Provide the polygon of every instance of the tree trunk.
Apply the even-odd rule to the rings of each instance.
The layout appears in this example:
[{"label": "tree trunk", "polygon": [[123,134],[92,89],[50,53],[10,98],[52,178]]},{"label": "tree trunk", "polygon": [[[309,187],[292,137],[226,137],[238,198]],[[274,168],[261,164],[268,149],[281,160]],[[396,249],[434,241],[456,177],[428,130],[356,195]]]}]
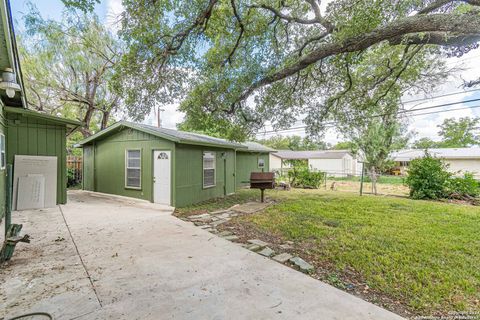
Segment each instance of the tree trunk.
[{"label": "tree trunk", "polygon": [[104,111],[102,112],[101,127],[100,129],[102,130],[106,128],[108,125],[108,123],[110,115],[110,110],[108,111]]}]

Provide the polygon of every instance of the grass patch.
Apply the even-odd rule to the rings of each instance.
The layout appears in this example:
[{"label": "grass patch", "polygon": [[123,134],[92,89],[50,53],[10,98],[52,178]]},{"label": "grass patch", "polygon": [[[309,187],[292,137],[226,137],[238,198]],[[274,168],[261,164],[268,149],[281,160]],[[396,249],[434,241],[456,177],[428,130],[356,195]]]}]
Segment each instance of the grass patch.
[{"label": "grass patch", "polygon": [[[378,176],[377,184],[384,184],[399,185],[403,185],[404,183],[404,177],[398,176],[380,176],[379,178]],[[355,176],[353,177],[328,177],[328,180],[337,181],[348,181],[359,182],[361,181],[361,177]],[[367,175],[364,176],[364,181],[365,183],[369,183],[371,182],[371,178]]]},{"label": "grass patch", "polygon": [[176,214],[180,216],[189,215],[193,213],[208,211],[212,211],[229,208],[234,205],[239,203],[243,203],[251,201],[256,201],[260,199],[260,190],[241,189],[236,193],[223,198],[219,198],[211,199],[201,203],[188,206],[176,209]]},{"label": "grass patch", "polygon": [[[314,190],[293,190],[289,192],[274,191],[268,192],[271,197],[282,201],[262,213],[241,217],[244,222],[252,223],[262,230],[280,235],[286,239],[302,243],[315,243],[314,249],[309,252],[316,260],[335,267],[333,271],[341,274],[345,269],[353,270],[361,275],[370,287],[404,303],[410,309],[422,313],[446,313],[450,311],[471,310],[480,310],[480,208],[477,207],[379,196],[359,196],[351,193]],[[241,191],[237,196],[241,198],[252,196],[249,192]]]}]

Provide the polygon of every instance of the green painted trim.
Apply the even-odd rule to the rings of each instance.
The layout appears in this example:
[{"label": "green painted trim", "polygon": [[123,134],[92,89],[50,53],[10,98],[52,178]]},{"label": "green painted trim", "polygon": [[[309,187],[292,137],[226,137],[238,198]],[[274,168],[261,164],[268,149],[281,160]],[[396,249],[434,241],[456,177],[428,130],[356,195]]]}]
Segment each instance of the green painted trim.
[{"label": "green painted trim", "polygon": [[64,124],[68,127],[71,128],[75,127],[76,128],[83,125],[83,123],[79,121],[68,119],[58,117],[41,113],[34,111],[26,109],[11,107],[6,106],[4,108],[7,113],[11,113],[20,114],[27,117],[32,117],[41,119],[49,121],[55,123]]}]

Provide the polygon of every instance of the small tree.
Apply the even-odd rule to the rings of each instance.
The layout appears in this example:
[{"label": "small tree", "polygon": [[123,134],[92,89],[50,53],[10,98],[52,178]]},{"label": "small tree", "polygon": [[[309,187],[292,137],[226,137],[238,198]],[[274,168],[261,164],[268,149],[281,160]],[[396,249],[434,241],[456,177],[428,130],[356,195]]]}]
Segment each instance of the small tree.
[{"label": "small tree", "polygon": [[446,171],[448,167],[441,159],[433,157],[427,152],[426,152],[424,157],[415,159],[410,162],[407,176],[404,183],[410,188],[410,197],[417,199],[438,199],[446,197],[447,195],[446,187],[452,174]]}]

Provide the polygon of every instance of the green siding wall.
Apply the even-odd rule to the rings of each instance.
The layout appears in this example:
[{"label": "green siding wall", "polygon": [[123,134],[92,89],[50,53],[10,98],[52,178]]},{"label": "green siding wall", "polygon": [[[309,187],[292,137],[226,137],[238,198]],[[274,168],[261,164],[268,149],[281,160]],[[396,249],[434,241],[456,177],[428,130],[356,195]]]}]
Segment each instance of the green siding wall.
[{"label": "green siding wall", "polygon": [[[83,146],[83,164],[84,172],[83,189],[88,190],[137,198],[153,201],[153,150],[168,150],[172,152],[172,205],[178,207],[184,206],[233,193],[236,189],[236,152],[232,149],[218,148],[192,145],[178,144],[132,129],[124,129],[103,139],[98,139],[91,144]],[[125,189],[125,149],[142,149],[142,190]],[[208,188],[203,188],[203,151],[211,151],[216,152],[216,186]],[[254,160],[250,159],[256,166],[257,160],[256,154]],[[268,154],[265,158],[268,165]]]},{"label": "green siding wall", "polygon": [[[6,207],[5,209],[6,197],[6,169],[2,170],[0,168],[0,221],[3,221],[2,220],[5,215]],[[4,134],[6,137],[6,127],[5,125],[6,121],[3,106],[3,105],[0,101],[0,132]],[[0,230],[1,233],[2,231],[3,234],[3,230]]]},{"label": "green siding wall", "polygon": [[[176,197],[175,206],[180,207],[218,197],[235,192],[235,154],[234,150],[228,149],[223,149],[199,146],[185,145],[177,144],[176,153],[176,171],[175,169]],[[211,151],[216,152],[216,183],[215,187],[203,188],[203,151]],[[222,153],[226,153],[226,157],[222,158]]]},{"label": "green siding wall", "polygon": [[269,153],[261,153],[245,152],[237,151],[236,158],[236,184],[237,188],[249,185],[250,175],[251,172],[259,172],[263,170],[258,167],[258,159],[264,159],[265,163],[265,167],[262,169],[266,172],[269,171],[270,166],[269,163]]},{"label": "green siding wall", "polygon": [[67,200],[66,187],[67,183],[66,170],[66,126],[53,124],[45,120],[25,116],[18,114],[7,113],[6,143],[7,163],[13,164],[15,155],[57,156],[57,203],[65,204]]},{"label": "green siding wall", "polygon": [[[168,150],[172,151],[172,157],[175,158],[174,151],[175,147],[173,143],[136,130],[126,129],[117,133],[102,140],[96,141],[95,145],[84,146],[84,168],[91,173],[84,176],[83,184],[85,189],[100,192],[136,198],[153,201],[153,195],[152,191],[153,185],[152,168],[153,150]],[[125,149],[142,149],[142,155],[141,190],[129,189],[125,187]]]},{"label": "green siding wall", "polygon": [[94,146],[92,145],[87,145],[89,146],[84,146],[83,151],[83,168],[82,172],[83,176],[82,181],[84,191],[85,190],[91,191],[95,191],[94,183]]}]

